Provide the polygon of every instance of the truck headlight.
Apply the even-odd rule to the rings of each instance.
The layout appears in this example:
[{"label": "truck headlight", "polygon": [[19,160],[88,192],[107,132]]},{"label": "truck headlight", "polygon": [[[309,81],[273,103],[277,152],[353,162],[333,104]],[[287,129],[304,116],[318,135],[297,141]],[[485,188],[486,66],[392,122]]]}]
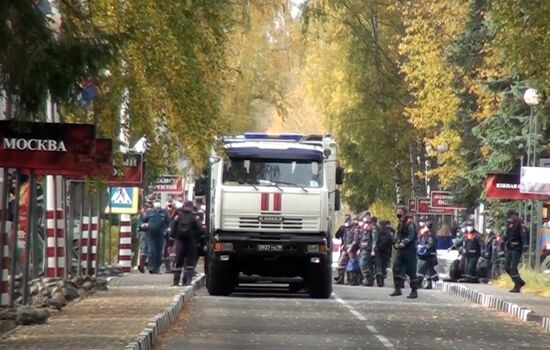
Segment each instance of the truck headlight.
[{"label": "truck headlight", "polygon": [[326,245],[324,244],[310,244],[308,245],[307,246],[307,252],[310,253],[326,253]]},{"label": "truck headlight", "polygon": [[232,251],[233,249],[233,244],[229,242],[215,242],[213,248],[214,251],[217,252],[228,251]]}]

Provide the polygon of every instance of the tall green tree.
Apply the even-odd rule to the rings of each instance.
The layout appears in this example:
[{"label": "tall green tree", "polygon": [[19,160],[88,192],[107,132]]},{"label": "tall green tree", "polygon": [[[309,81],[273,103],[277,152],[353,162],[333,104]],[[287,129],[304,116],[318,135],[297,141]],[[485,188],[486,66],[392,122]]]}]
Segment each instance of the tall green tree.
[{"label": "tall green tree", "polygon": [[[398,10],[392,1],[356,1],[352,0],[312,1],[307,2],[304,13],[311,39],[318,47],[310,53],[321,57],[317,60],[313,57],[308,58],[316,63],[310,78],[313,96],[318,95],[316,102],[332,130],[337,136],[341,151],[342,161],[346,168],[345,199],[352,209],[358,210],[367,208],[377,201],[389,204],[404,199],[410,193],[409,144],[414,141],[409,122],[402,116],[408,94],[397,63],[398,54],[394,37],[402,33],[403,27]],[[328,54],[337,54],[336,59]]]}]

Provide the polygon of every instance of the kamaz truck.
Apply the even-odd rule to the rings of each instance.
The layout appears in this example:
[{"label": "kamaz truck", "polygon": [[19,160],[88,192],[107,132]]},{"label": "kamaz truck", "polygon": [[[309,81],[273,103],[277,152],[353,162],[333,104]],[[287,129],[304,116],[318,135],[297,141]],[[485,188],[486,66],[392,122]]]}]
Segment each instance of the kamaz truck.
[{"label": "kamaz truck", "polygon": [[340,206],[340,192],[337,186],[342,183],[343,172],[338,163],[336,143],[330,135],[317,135],[246,133],[242,135],[223,138],[223,152],[213,153],[210,158],[209,181],[207,197],[207,216],[209,235],[207,258],[207,289],[211,295],[229,295],[240,282],[254,280],[273,282],[288,281],[290,289],[295,291],[305,289],[314,298],[329,298],[332,292],[331,263],[331,249],[336,213]]}]

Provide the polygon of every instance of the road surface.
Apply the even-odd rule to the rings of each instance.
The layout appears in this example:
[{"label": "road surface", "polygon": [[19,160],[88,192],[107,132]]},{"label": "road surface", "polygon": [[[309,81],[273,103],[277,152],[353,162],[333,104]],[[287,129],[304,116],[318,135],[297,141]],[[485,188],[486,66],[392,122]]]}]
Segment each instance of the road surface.
[{"label": "road surface", "polygon": [[240,290],[229,297],[212,297],[202,289],[184,309],[175,325],[161,339],[155,349],[461,349],[550,349],[550,335],[533,325],[510,318],[505,315],[436,291],[420,290],[420,297],[413,301],[404,297],[389,298],[391,288],[335,286],[333,298],[326,300],[311,299],[305,294],[288,294],[285,289],[269,288]]}]

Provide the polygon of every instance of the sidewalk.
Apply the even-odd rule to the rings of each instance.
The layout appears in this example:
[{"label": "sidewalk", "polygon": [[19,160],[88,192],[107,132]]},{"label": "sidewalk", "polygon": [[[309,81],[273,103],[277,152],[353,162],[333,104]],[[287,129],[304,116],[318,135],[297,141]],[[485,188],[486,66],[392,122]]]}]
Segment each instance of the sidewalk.
[{"label": "sidewalk", "polygon": [[60,312],[51,316],[47,324],[31,326],[19,327],[4,340],[0,341],[0,349],[71,349],[124,349],[128,343],[134,341],[139,334],[147,327],[151,319],[168,308],[173,301],[174,297],[180,294],[184,287],[172,287],[172,274],[151,275],[147,274],[132,274],[112,281],[108,291],[96,293],[85,299],[67,307]]},{"label": "sidewalk", "polygon": [[546,298],[526,293],[510,293],[507,289],[487,284],[473,284],[442,282],[437,282],[435,288],[442,291],[500,311],[505,312],[512,316],[522,320],[537,323],[545,330],[550,331],[550,298]]}]

